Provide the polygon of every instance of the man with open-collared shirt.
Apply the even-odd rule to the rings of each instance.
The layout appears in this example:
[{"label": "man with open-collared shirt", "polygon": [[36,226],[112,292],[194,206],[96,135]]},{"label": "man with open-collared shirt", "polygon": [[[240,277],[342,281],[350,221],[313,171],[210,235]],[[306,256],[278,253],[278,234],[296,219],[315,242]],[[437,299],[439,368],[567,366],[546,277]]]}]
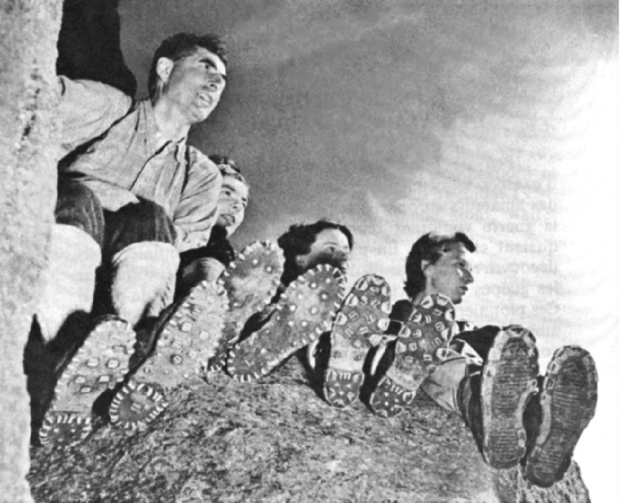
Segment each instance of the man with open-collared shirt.
[{"label": "man with open-collared shirt", "polygon": [[[59,76],[61,88],[60,118],[62,126],[62,144],[68,155],[60,164],[57,207],[51,237],[48,267],[43,278],[43,292],[35,315],[42,337],[51,347],[68,338],[70,346],[81,343],[86,332],[83,328],[92,311],[96,272],[99,267],[106,272],[104,282],[111,313],[117,316],[95,328],[101,354],[112,346],[118,354],[98,360],[89,344],[90,334],[80,351],[89,356],[87,370],[73,379],[85,395],[99,388],[88,379],[113,380],[122,377],[133,343],[133,327],[146,320],[156,318],[173,297],[180,252],[206,245],[217,216],[217,203],[221,185],[221,176],[215,164],[195,148],[185,145],[190,127],[205,120],[216,107],[226,84],[226,54],[222,41],[215,35],[198,36],[182,33],[166,39],[155,52],[149,77],[149,98],[133,105],[127,96],[104,84],[86,81],[72,81]],[[48,435],[64,418],[52,418],[48,423]]]}]

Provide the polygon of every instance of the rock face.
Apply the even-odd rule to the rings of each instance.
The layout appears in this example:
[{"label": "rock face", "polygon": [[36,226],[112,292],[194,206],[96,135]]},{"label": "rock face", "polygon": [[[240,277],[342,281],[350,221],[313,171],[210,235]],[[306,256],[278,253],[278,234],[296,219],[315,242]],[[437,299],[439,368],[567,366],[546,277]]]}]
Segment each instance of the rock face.
[{"label": "rock face", "polygon": [[28,398],[22,364],[23,354],[38,291],[38,278],[46,263],[46,251],[56,194],[56,165],[59,155],[57,145],[54,113],[56,93],[55,61],[61,2],[57,0],[0,0],[0,180],[0,240],[2,247],[0,254],[0,325],[0,343],[2,347],[0,391],[0,501],[14,502],[31,501],[25,478],[28,468],[29,419]]},{"label": "rock face", "polygon": [[574,464],[566,480],[550,490],[534,490],[519,477],[516,470],[495,475],[482,461],[470,433],[458,416],[445,412],[420,393],[406,414],[388,421],[375,416],[360,402],[345,411],[332,408],[319,396],[317,381],[306,370],[295,356],[273,374],[255,383],[241,384],[218,372],[191,382],[179,390],[167,411],[144,432],[128,434],[103,424],[84,445],[72,449],[49,451],[38,448],[32,450],[31,489],[37,502],[75,501],[276,502],[496,502],[590,501],[582,481]]}]

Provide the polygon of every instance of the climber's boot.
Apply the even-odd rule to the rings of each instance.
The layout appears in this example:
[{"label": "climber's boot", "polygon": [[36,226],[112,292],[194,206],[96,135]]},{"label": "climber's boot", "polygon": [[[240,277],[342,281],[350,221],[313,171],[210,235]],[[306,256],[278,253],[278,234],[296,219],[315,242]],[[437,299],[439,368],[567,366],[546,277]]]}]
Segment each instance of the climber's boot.
[{"label": "climber's boot", "polygon": [[321,265],[308,271],[289,284],[288,288],[274,307],[274,312],[262,328],[237,344],[229,352],[226,367],[231,376],[240,382],[250,382],[266,374],[283,362],[292,354],[315,340],[324,332],[330,329],[336,311],[340,306],[344,296],[343,277],[340,271],[330,265]]},{"label": "climber's boot", "polygon": [[371,394],[369,404],[374,413],[385,418],[395,417],[403,411],[406,406],[412,402],[419,387],[424,380],[440,363],[438,349],[445,347],[454,330],[454,309],[450,299],[440,294],[434,294],[427,297],[418,305],[414,306],[410,319],[404,323],[396,341],[394,361]]},{"label": "climber's boot", "polygon": [[540,394],[527,405],[524,420],[528,435],[528,444],[527,455],[524,461],[524,473],[527,480],[540,487],[548,487],[562,479],[571,462],[572,453],[582,433],[594,415],[597,402],[597,373],[593,359],[587,351],[577,346],[566,346],[555,351],[542,384]]},{"label": "climber's boot", "polygon": [[538,364],[538,354],[534,339],[530,332],[520,327],[506,327],[497,334],[482,370],[464,378],[461,383],[457,399],[460,411],[466,423],[469,427],[480,451],[487,464],[498,469],[509,468],[517,465],[526,452],[526,431],[523,422],[524,411],[528,402],[537,388]]},{"label": "climber's boot", "polygon": [[220,277],[219,282],[226,290],[229,302],[229,308],[225,315],[223,332],[221,341],[213,357],[209,363],[209,367],[214,370],[220,370],[224,367],[228,351],[237,342],[245,324],[250,317],[264,308],[275,294],[283,268],[283,255],[281,250],[274,242],[253,242],[242,250]]},{"label": "climber's boot", "polygon": [[109,407],[110,422],[115,426],[129,430],[143,429],[161,414],[168,405],[173,391],[187,380],[200,374],[214,354],[222,335],[224,313],[227,309],[226,293],[222,286],[204,281],[191,289],[188,295],[180,300],[162,314],[162,319],[155,327],[156,333],[144,349],[140,349],[142,361],[138,363],[138,368],[132,370],[121,389],[116,393]]},{"label": "climber's boot", "polygon": [[99,321],[88,335],[84,343],[61,370],[55,389],[51,405],[44,417],[39,433],[39,440],[45,447],[75,445],[83,441],[92,430],[92,410],[94,402],[104,392],[115,387],[125,376],[129,367],[129,360],[134,350],[135,334],[126,322],[116,317],[108,316]]},{"label": "climber's boot", "polygon": [[323,385],[324,397],[329,404],[338,408],[345,408],[357,400],[364,380],[363,367],[369,349],[377,345],[381,340],[381,335],[388,327],[391,307],[389,286],[383,277],[372,274],[361,277],[352,287],[336,316],[330,336],[330,354]]}]

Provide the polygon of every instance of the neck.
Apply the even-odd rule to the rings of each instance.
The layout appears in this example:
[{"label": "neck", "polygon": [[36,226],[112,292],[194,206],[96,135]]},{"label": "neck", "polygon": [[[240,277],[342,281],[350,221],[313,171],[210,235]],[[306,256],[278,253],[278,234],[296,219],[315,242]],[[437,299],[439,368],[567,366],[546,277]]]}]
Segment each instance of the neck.
[{"label": "neck", "polygon": [[178,141],[184,138],[188,135],[191,123],[181,111],[164,98],[161,97],[152,99],[152,102],[155,120],[160,136],[158,142],[160,146],[170,141]]}]

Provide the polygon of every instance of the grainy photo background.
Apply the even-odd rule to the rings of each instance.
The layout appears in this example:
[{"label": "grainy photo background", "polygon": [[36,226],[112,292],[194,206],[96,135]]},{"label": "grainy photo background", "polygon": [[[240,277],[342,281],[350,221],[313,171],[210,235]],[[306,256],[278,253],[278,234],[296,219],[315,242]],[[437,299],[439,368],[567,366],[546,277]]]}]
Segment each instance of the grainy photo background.
[{"label": "grainy photo background", "polygon": [[618,441],[618,11],[616,2],[420,1],[285,1],[125,0],[120,2],[122,44],[125,58],[140,83],[145,83],[151,54],[161,39],[180,30],[217,32],[225,36],[230,49],[229,85],[216,112],[193,133],[192,142],[206,153],[228,154],[243,168],[253,190],[245,224],[234,237],[238,247],[257,239],[274,239],[291,223],[329,217],[350,225],[357,238],[351,278],[371,272],[386,276],[396,298],[403,298],[404,260],[413,241],[426,231],[466,231],[477,244],[474,285],[457,314],[476,323],[519,323],[531,329],[538,339],[543,371],[555,348],[565,344],[580,344],[592,352],[601,375],[598,413],[582,437],[576,455],[594,502],[618,500]]}]

